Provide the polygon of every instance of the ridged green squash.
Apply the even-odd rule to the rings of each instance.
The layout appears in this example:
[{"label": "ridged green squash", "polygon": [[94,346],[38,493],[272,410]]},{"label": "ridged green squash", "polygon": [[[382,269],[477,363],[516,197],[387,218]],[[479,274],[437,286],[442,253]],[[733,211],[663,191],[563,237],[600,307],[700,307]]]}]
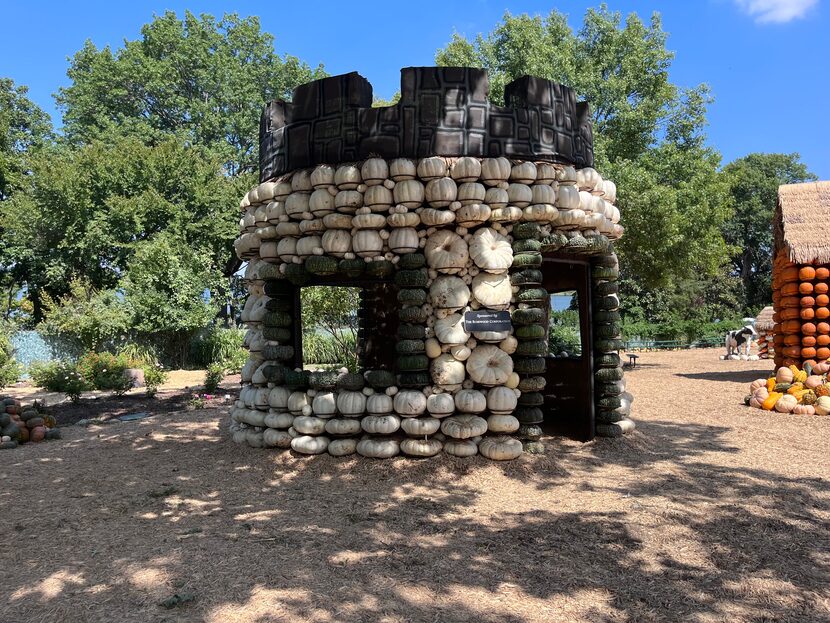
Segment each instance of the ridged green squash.
[{"label": "ridged green squash", "polygon": [[336,389],[346,391],[359,391],[363,389],[365,383],[363,375],[355,373],[344,373],[338,375],[336,383]]},{"label": "ridged green squash", "polygon": [[619,311],[614,311],[596,310],[593,314],[593,321],[595,325],[618,322],[621,322],[621,315]]},{"label": "ridged green squash", "polygon": [[545,358],[541,356],[535,357],[520,357],[514,356],[513,359],[514,367],[514,371],[520,374],[536,375],[544,373],[546,369],[546,363]]},{"label": "ridged green squash", "polygon": [[517,327],[514,333],[515,337],[520,340],[539,339],[544,338],[547,333],[547,327],[541,324],[533,324],[531,325],[526,325]]},{"label": "ridged green squash", "polygon": [[277,385],[281,385],[285,384],[286,376],[291,370],[281,365],[268,365],[263,367],[262,372],[267,382]]},{"label": "ridged green squash", "polygon": [[421,388],[425,387],[431,383],[431,379],[428,372],[403,372],[398,375],[398,386],[406,388]]},{"label": "ridged green squash", "polygon": [[536,252],[541,250],[541,243],[537,240],[533,239],[527,239],[523,240],[515,240],[512,244],[513,253]]},{"label": "ridged green squash", "polygon": [[620,338],[621,329],[619,324],[613,323],[615,324],[610,324],[598,325],[594,327],[594,334],[595,338],[606,339],[616,339]]},{"label": "ridged green squash", "polygon": [[593,300],[594,309],[608,311],[616,311],[619,307],[619,301],[618,297],[611,295],[606,296],[596,297]]},{"label": "ridged green squash", "polygon": [[310,371],[304,370],[286,370],[284,374],[284,379],[283,384],[289,388],[300,389],[304,389],[308,388],[309,384]]},{"label": "ridged green squash", "polygon": [[594,356],[594,363],[597,368],[615,368],[621,366],[621,357],[616,353],[606,353],[604,354],[599,354]]},{"label": "ridged green squash", "polygon": [[281,296],[277,297],[271,298],[266,302],[266,311],[277,311],[290,312],[293,308],[293,299],[285,296]]},{"label": "ridged green squash", "polygon": [[425,348],[425,340],[409,339],[405,340],[399,340],[395,345],[396,352],[400,354],[415,354],[424,352]]},{"label": "ridged green squash", "polygon": [[425,339],[425,327],[421,324],[400,324],[397,329],[397,336],[401,339]]},{"label": "ridged green squash", "polygon": [[294,286],[284,281],[278,281],[270,280],[265,282],[264,287],[264,293],[270,297],[291,297],[296,290]]},{"label": "ridged green squash", "polygon": [[378,278],[388,277],[390,275],[395,271],[395,265],[391,262],[387,260],[380,260],[366,263],[365,270],[368,276]]},{"label": "ridged green squash", "polygon": [[264,339],[272,341],[276,341],[284,344],[292,341],[292,334],[291,330],[287,328],[269,327],[265,326],[262,330],[262,334]]},{"label": "ridged green squash", "polygon": [[427,318],[427,313],[420,307],[411,306],[400,308],[398,311],[399,320],[404,323],[419,324],[426,322]]},{"label": "ridged green squash", "polygon": [[542,437],[543,432],[540,426],[533,424],[522,424],[516,432],[515,435],[520,439],[531,441],[537,440]]},{"label": "ridged green squash", "polygon": [[543,273],[537,269],[523,269],[525,270],[516,271],[511,274],[510,279],[512,285],[526,286],[531,285],[538,285],[542,283]]},{"label": "ridged green squash", "polygon": [[544,395],[540,392],[528,392],[522,393],[518,400],[518,404],[522,406],[529,407],[536,407],[541,406],[544,402]]},{"label": "ridged green squash", "polygon": [[612,267],[595,266],[592,270],[592,278],[595,280],[601,280],[616,281],[619,277],[619,269]]},{"label": "ridged green squash", "polygon": [[512,414],[518,419],[520,423],[526,425],[539,424],[544,421],[544,416],[542,410],[537,407],[517,407]]},{"label": "ridged green squash", "polygon": [[355,278],[363,274],[366,263],[363,259],[342,259],[338,265],[338,271],[346,277]]},{"label": "ridged green squash", "polygon": [[310,273],[316,275],[332,275],[337,273],[338,269],[338,262],[335,258],[327,256],[321,256],[313,255],[305,260],[305,269]]},{"label": "ridged green squash", "polygon": [[617,339],[600,339],[594,341],[594,351],[601,353],[606,353],[619,351],[622,347],[622,341]]},{"label": "ridged green squash", "polygon": [[429,278],[427,268],[419,268],[421,269],[403,270],[397,271],[394,278],[394,283],[400,287],[413,288],[424,288],[427,286]]},{"label": "ridged green squash", "polygon": [[402,288],[398,291],[397,300],[401,305],[422,305],[426,302],[427,296],[426,290],[419,288]]},{"label": "ridged green squash", "polygon": [[624,375],[623,371],[621,367],[611,367],[609,368],[604,368],[597,370],[594,374],[595,379],[599,382],[612,382],[622,380]]},{"label": "ridged green squash", "polygon": [[398,268],[408,270],[417,269],[425,266],[426,262],[425,256],[420,253],[411,253],[400,256],[398,264]]},{"label": "ridged green squash", "polygon": [[333,390],[336,388],[337,380],[339,373],[335,371],[312,371],[309,376],[308,382],[310,389],[321,390]]},{"label": "ridged green squash", "polygon": [[517,240],[536,239],[540,237],[542,233],[541,227],[536,222],[522,222],[524,223],[519,223],[513,226],[512,233],[513,238]]},{"label": "ridged green squash", "polygon": [[613,281],[605,281],[601,282],[595,282],[593,288],[593,296],[603,296],[615,294],[618,294],[619,286],[617,282]]},{"label": "ridged green squash", "polygon": [[517,346],[515,353],[515,356],[519,357],[524,356],[542,356],[547,354],[548,347],[546,340],[527,340],[525,341],[520,341]]},{"label": "ridged green squash", "polygon": [[381,390],[395,385],[396,381],[395,375],[391,371],[385,370],[370,370],[365,373],[366,382],[374,389]]},{"label": "ridged green squash", "polygon": [[619,408],[622,404],[621,400],[621,396],[617,395],[618,396],[605,396],[599,397],[596,401],[596,405],[599,409],[606,410],[611,410]]},{"label": "ridged green squash", "polygon": [[568,237],[560,233],[554,233],[541,239],[541,250],[544,252],[555,252],[563,248],[568,243]]},{"label": "ridged green squash", "polygon": [[516,301],[519,303],[535,303],[545,301],[547,300],[549,296],[546,290],[542,288],[534,288],[522,288],[516,295]]},{"label": "ridged green squash", "polygon": [[302,264],[292,264],[286,264],[285,276],[290,283],[300,286],[305,285],[310,279],[310,275]]},{"label": "ridged green squash", "polygon": [[399,371],[408,372],[428,370],[430,361],[426,355],[404,355],[397,358],[397,367]]},{"label": "ridged green squash", "polygon": [[267,344],[263,346],[262,352],[263,356],[266,360],[272,360],[285,361],[293,359],[294,355],[294,350],[293,346],[287,345],[279,345]]},{"label": "ridged green squash", "polygon": [[512,268],[516,269],[531,268],[537,268],[541,266],[543,259],[541,253],[537,252],[527,252],[513,255]]},{"label": "ridged green squash", "polygon": [[528,376],[521,379],[517,388],[522,392],[540,392],[546,385],[546,379],[542,376]]},{"label": "ridged green squash", "polygon": [[619,268],[619,262],[616,254],[611,253],[611,254],[600,255],[592,259],[592,265],[596,267]]},{"label": "ridged green squash", "polygon": [[280,271],[279,264],[272,264],[272,263],[263,261],[259,263],[258,267],[259,279],[266,280],[283,280],[284,276]]},{"label": "ridged green squash", "polygon": [[512,323],[515,325],[526,325],[543,323],[545,320],[545,310],[538,308],[528,308],[524,309],[517,309],[512,312]]},{"label": "ridged green squash", "polygon": [[594,387],[596,396],[620,396],[625,390],[625,383],[621,380],[610,382],[597,382]]},{"label": "ridged green squash", "polygon": [[263,316],[263,325],[267,327],[290,327],[293,321],[292,317],[289,313],[280,311],[274,312],[267,311]]}]

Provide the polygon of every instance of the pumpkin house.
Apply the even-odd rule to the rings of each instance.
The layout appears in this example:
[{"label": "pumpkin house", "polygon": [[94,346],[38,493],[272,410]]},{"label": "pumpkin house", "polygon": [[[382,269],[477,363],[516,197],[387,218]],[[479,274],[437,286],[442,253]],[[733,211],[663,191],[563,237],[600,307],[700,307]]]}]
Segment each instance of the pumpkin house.
[{"label": "pumpkin house", "polygon": [[774,322],[773,318],[774,314],[774,306],[766,306],[759,313],[755,320],[754,325],[757,333],[758,355],[760,359],[768,359],[774,355],[773,334]]},{"label": "pumpkin house", "polygon": [[[613,244],[622,234],[615,185],[593,169],[593,137],[589,110],[568,87],[525,75],[505,87],[506,107],[489,103],[487,72],[473,68],[426,67],[402,69],[400,102],[373,109],[371,85],[357,72],[318,80],[296,88],[291,103],[275,101],[264,107],[260,135],[260,183],[242,198],[237,256],[248,262],[244,278],[249,295],[242,314],[250,358],[242,372],[243,390],[230,415],[234,441],[257,447],[289,448],[303,454],[361,455],[371,457],[451,455],[511,459],[526,451],[539,451],[544,429],[588,441],[596,435],[618,436],[633,429],[621,363],[617,282],[619,270]],[[300,290],[311,285],[360,287],[358,371],[307,371],[303,367]],[[565,311],[576,320],[565,341],[560,321]]]},{"label": "pumpkin house", "polygon": [[773,223],[773,277],[774,336],[775,366],[792,365],[802,367],[805,362],[824,361],[830,359],[830,243],[823,225],[830,216],[830,181],[783,185],[779,187],[778,200]]}]

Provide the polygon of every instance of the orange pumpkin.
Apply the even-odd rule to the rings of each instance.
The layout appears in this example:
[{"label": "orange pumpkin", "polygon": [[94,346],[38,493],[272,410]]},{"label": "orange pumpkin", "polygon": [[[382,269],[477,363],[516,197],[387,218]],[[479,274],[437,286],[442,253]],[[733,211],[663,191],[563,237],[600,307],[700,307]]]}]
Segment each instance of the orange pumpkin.
[{"label": "orange pumpkin", "polygon": [[820,360],[825,360],[830,359],[830,348],[824,347],[816,349],[816,358]]},{"label": "orange pumpkin", "polygon": [[799,280],[804,281],[810,281],[816,278],[816,270],[811,266],[804,266],[799,269],[798,275]]},{"label": "orange pumpkin", "polygon": [[809,307],[814,307],[816,303],[816,299],[811,296],[805,296],[800,299],[800,305],[802,308]]},{"label": "orange pumpkin", "polygon": [[[782,321],[798,319],[801,315],[802,310],[798,308],[788,308],[781,310],[779,316]],[[809,310],[812,311],[812,309]]]},{"label": "orange pumpkin", "polygon": [[799,270],[794,266],[783,268],[780,272],[780,278],[782,282],[796,282],[799,278]]},{"label": "orange pumpkin", "polygon": [[790,346],[802,344],[803,346],[803,340],[799,335],[795,334],[789,334],[791,335],[781,336],[781,344],[784,345]]},{"label": "orange pumpkin", "polygon": [[811,308],[805,308],[800,311],[800,316],[802,320],[811,320],[815,318],[816,314],[815,310]]},{"label": "orange pumpkin", "polygon": [[781,332],[785,334],[796,334],[800,333],[802,328],[800,322],[796,320],[790,320],[781,323]]},{"label": "orange pumpkin", "polygon": [[816,305],[821,307],[830,305],[830,296],[825,294],[821,294],[815,297]]},{"label": "orange pumpkin", "polygon": [[828,291],[830,291],[830,286],[825,282],[820,282],[815,284],[814,288],[815,294],[828,294]]},{"label": "orange pumpkin", "polygon": [[810,322],[806,322],[801,325],[801,333],[804,335],[815,335],[817,331],[817,328],[815,324]]},{"label": "orange pumpkin", "polygon": [[814,285],[810,282],[802,282],[799,286],[799,291],[802,295],[806,295],[811,294],[814,290]]},{"label": "orange pumpkin", "polygon": [[42,441],[45,437],[47,430],[45,426],[35,426],[31,431],[30,437],[30,441],[35,442]]},{"label": "orange pumpkin", "polygon": [[[814,336],[804,336],[801,340],[801,345],[805,347],[811,347],[816,346],[817,340]],[[797,337],[798,336],[792,336]]]},{"label": "orange pumpkin", "polygon": [[809,359],[817,356],[817,349],[810,347],[806,347],[801,349],[801,356],[806,359]]},{"label": "orange pumpkin", "polygon": [[830,315],[830,310],[826,307],[820,307],[815,310],[815,317],[819,319],[827,319]]},{"label": "orange pumpkin", "polygon": [[816,325],[816,328],[817,332],[823,335],[830,334],[830,325],[826,322],[821,322]]},{"label": "orange pumpkin", "polygon": [[[785,346],[782,350],[782,354],[789,358],[795,358],[800,356],[801,352],[800,347],[796,346]],[[795,361],[795,359],[792,360]]]},{"label": "orange pumpkin", "polygon": [[830,335],[818,335],[816,339],[817,341],[817,346],[821,347],[830,346]]},{"label": "orange pumpkin", "polygon": [[827,280],[830,276],[830,269],[824,266],[816,268],[815,273],[815,278],[818,280]]},{"label": "orange pumpkin", "polygon": [[799,284],[795,282],[787,283],[782,286],[780,290],[782,295],[786,297],[798,295],[799,291]]}]

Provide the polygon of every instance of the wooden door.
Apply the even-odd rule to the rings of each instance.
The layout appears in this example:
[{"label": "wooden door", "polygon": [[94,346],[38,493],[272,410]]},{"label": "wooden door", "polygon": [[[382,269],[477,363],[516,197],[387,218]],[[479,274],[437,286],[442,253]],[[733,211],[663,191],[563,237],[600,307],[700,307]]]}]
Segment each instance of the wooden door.
[{"label": "wooden door", "polygon": [[546,255],[542,266],[543,284],[549,295],[548,319],[549,333],[546,373],[545,401],[543,407],[545,417],[543,426],[547,432],[564,435],[583,441],[593,439],[595,432],[593,385],[593,356],[591,322],[590,267],[588,262]]}]

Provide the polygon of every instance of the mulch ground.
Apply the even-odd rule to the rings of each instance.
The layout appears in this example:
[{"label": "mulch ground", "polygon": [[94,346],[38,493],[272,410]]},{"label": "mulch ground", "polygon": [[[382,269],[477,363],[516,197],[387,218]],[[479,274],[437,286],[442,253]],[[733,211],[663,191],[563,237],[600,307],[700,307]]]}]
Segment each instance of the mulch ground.
[{"label": "mulch ground", "polygon": [[168,412],[136,422],[63,428],[64,439],[0,452],[0,524],[5,532],[0,552],[0,621],[143,622],[147,621],[268,622],[296,621],[347,622],[459,621],[503,623],[569,621],[830,621],[830,418],[770,414],[742,406],[747,383],[771,369],[768,362],[718,362],[718,350],[642,354],[637,369],[628,373],[639,428],[627,438],[583,444],[559,438],[545,438],[548,453],[498,465],[483,459],[389,460],[298,458],[290,453],[242,448],[229,441],[225,411]]}]

